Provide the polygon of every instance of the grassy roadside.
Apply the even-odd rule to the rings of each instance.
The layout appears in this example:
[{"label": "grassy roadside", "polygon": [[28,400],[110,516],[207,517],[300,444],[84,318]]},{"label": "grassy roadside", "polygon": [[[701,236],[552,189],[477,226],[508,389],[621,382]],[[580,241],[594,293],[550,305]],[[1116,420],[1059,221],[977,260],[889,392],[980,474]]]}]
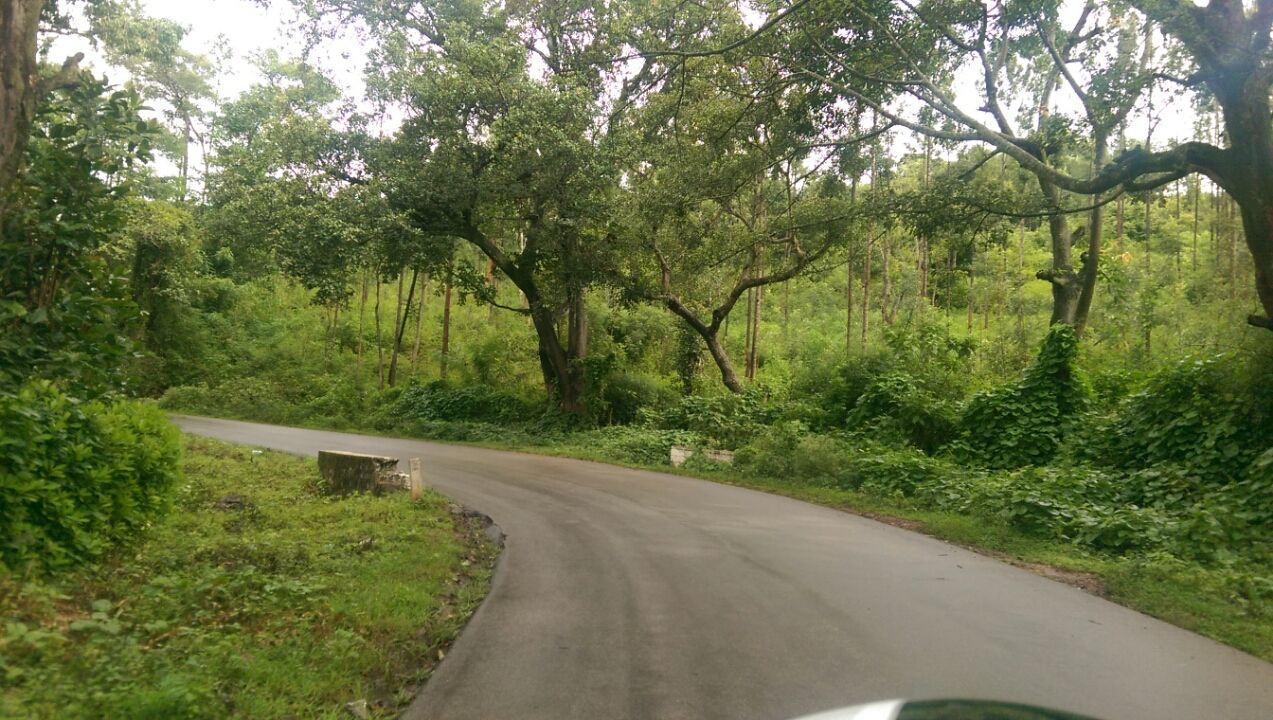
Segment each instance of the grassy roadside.
[{"label": "grassy roadside", "polygon": [[890,497],[747,475],[722,465],[696,464],[684,468],[628,462],[582,447],[567,445],[528,445],[485,441],[459,444],[594,461],[708,480],[773,493],[887,522],[945,540],[1061,581],[1273,662],[1273,609],[1251,600],[1242,589],[1245,585],[1270,582],[1268,576],[1232,568],[1206,567],[1162,555],[1120,556],[1091,552],[1068,544],[1028,535],[994,518],[917,509],[901,497]]},{"label": "grassy roadside", "polygon": [[259,718],[349,718],[345,703],[365,701],[372,716],[391,716],[412,698],[483,597],[497,552],[477,525],[456,515],[447,500],[433,493],[417,504],[405,497],[326,499],[312,491],[316,473],[313,461],[189,437],[183,462],[185,479],[172,512],[139,543],[103,561],[47,580],[0,577],[0,679],[0,717]]}]

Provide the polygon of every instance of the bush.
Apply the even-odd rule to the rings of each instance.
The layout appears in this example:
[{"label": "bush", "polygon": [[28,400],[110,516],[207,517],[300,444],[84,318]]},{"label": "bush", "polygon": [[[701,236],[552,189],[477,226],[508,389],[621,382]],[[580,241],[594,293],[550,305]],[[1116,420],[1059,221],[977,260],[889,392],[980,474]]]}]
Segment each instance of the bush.
[{"label": "bush", "polygon": [[587,405],[590,414],[599,422],[605,424],[628,424],[636,421],[644,409],[666,405],[673,401],[673,393],[649,376],[636,373],[620,372],[611,372],[598,381],[590,389]]},{"label": "bush", "polygon": [[1268,450],[1273,441],[1273,392],[1257,367],[1244,367],[1238,358],[1226,354],[1205,359],[1184,361],[1154,375],[1143,390],[1127,398],[1107,424],[1092,435],[1089,454],[1093,462],[1105,467],[1128,470],[1167,464],[1179,466],[1198,479],[1198,483],[1219,487],[1244,477],[1262,453]]},{"label": "bush", "polygon": [[318,395],[318,383],[295,383],[289,386],[254,377],[237,377],[212,387],[202,383],[171,388],[160,398],[159,403],[162,408],[183,412],[283,424],[304,422],[307,418],[304,407]]},{"label": "bush", "polygon": [[879,450],[854,457],[844,467],[837,480],[837,486],[885,496],[899,496],[920,499],[920,506],[944,507],[940,504],[932,504],[934,498],[942,496],[934,491],[945,483],[960,481],[966,475],[965,471],[943,460],[929,457],[912,450]]},{"label": "bush", "polygon": [[682,430],[667,430],[619,426],[611,426],[571,437],[571,443],[583,449],[598,453],[603,457],[623,462],[647,465],[667,465],[670,461],[670,451],[673,446],[697,447],[702,445],[702,438],[693,432]]},{"label": "bush", "polygon": [[388,396],[390,401],[379,410],[375,419],[376,426],[385,429],[413,421],[468,421],[488,423],[513,423],[530,421],[543,413],[543,408],[534,406],[518,397],[486,386],[474,385],[455,388],[442,380],[424,384],[411,384],[395,396]]},{"label": "bush", "polygon": [[947,405],[925,390],[909,375],[894,372],[879,375],[868,383],[846,421],[847,428],[858,430],[870,430],[877,438],[887,440],[896,439],[931,454],[953,438],[956,428],[953,414]]},{"label": "bush", "polygon": [[1055,456],[1065,436],[1089,405],[1090,393],[1075,365],[1079,342],[1072,327],[1058,324],[1051,329],[1034,364],[1027,369],[1022,380],[1015,385],[977,394],[967,403],[960,421],[960,439],[952,448],[956,455],[967,461],[989,468],[1014,468],[1044,465]]},{"label": "bush", "polygon": [[78,404],[48,382],[30,382],[13,395],[0,395],[0,535],[3,539],[0,556],[4,566],[14,571],[30,566],[48,571],[96,557],[111,545],[129,538],[168,508],[171,492],[179,477],[180,433],[152,406],[128,402]]},{"label": "bush", "polygon": [[790,421],[766,429],[749,443],[738,450],[735,461],[740,470],[753,474],[798,481],[832,484],[852,451],[847,442],[831,436],[809,433],[806,426],[796,421]]},{"label": "bush", "polygon": [[777,412],[757,391],[749,391],[738,395],[730,394],[704,397],[700,396],[688,396],[681,398],[679,403],[662,412],[643,412],[641,417],[647,424],[664,429],[677,429],[688,430],[701,436],[711,444],[727,449],[734,449],[746,444],[766,425],[775,419]]}]

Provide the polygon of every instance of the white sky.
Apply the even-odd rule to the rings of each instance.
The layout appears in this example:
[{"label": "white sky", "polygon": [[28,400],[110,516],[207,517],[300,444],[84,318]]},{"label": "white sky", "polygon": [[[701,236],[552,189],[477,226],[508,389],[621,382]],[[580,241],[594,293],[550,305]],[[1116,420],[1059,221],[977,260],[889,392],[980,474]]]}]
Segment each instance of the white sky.
[{"label": "white sky", "polygon": [[[262,50],[275,49],[284,57],[298,55],[302,49],[301,43],[292,37],[289,26],[296,14],[287,0],[276,0],[268,10],[246,0],[141,0],[149,16],[168,18],[189,28],[185,45],[193,52],[211,54],[219,39],[226,38],[235,55],[218,88],[222,98],[232,98],[250,87],[259,77],[252,66],[251,57]],[[351,94],[361,94],[363,56],[356,44],[345,42],[333,47],[321,48],[316,62]]]},{"label": "white sky", "polygon": [[[277,0],[267,9],[246,0],[141,0],[148,14],[173,20],[189,28],[186,45],[193,52],[211,54],[220,40],[225,38],[234,55],[217,83],[218,93],[223,100],[235,97],[260,79],[250,59],[261,50],[274,49],[285,57],[298,55],[303,47],[290,30],[296,14],[289,1]],[[347,38],[324,44],[311,59],[345,89],[348,96],[359,97],[363,94],[363,70],[365,51],[356,40]],[[1192,135],[1193,114],[1186,93],[1160,93],[1156,94],[1155,112],[1161,119],[1154,133],[1155,146],[1173,139],[1185,139]],[[975,79],[970,77],[959,82],[961,96],[968,96],[967,108],[978,107]],[[1143,140],[1145,132],[1143,113],[1138,112],[1142,119],[1131,122],[1128,132],[1129,141]],[[54,55],[82,50],[74,41],[58,41]],[[1068,90],[1064,90],[1059,100],[1063,108]]]}]

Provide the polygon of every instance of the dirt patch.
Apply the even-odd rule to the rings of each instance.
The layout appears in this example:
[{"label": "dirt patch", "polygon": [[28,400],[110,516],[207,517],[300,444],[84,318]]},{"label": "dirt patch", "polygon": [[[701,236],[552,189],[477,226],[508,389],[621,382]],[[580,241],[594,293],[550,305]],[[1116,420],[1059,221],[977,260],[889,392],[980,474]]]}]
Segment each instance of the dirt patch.
[{"label": "dirt patch", "polygon": [[921,521],[914,520],[873,512],[855,510],[851,507],[839,506],[839,510],[864,517],[910,531],[928,535],[978,554],[1027,570],[1043,577],[1075,587],[1098,597],[1107,598],[1108,592],[1103,580],[1095,573],[1066,569],[1042,563],[1025,561],[1007,554],[942,538],[929,532]]},{"label": "dirt patch", "polygon": [[1102,579],[1094,573],[1064,569],[1040,563],[1027,562],[997,553],[990,553],[983,550],[977,550],[980,554],[985,554],[1020,568],[1025,569],[1050,579],[1076,587],[1096,596],[1104,598],[1108,596],[1106,587]]},{"label": "dirt patch", "polygon": [[921,522],[878,513],[863,511],[858,511],[845,507],[839,507],[842,511],[868,518],[879,522],[901,528],[910,531],[926,534],[924,526]]}]

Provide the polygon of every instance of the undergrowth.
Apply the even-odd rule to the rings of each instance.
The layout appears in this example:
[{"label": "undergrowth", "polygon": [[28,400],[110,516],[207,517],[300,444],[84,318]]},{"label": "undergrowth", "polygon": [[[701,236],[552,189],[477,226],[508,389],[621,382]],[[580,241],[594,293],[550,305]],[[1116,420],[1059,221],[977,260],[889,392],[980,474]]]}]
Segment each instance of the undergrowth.
[{"label": "undergrowth", "polygon": [[191,437],[186,441],[185,474],[173,511],[130,548],[49,580],[13,575],[0,578],[0,678],[0,716],[8,718],[346,718],[345,703],[365,699],[376,716],[391,716],[405,704],[483,596],[494,554],[480,530],[455,520],[445,499],[432,493],[415,503],[403,496],[329,499],[314,493],[314,462]]}]

